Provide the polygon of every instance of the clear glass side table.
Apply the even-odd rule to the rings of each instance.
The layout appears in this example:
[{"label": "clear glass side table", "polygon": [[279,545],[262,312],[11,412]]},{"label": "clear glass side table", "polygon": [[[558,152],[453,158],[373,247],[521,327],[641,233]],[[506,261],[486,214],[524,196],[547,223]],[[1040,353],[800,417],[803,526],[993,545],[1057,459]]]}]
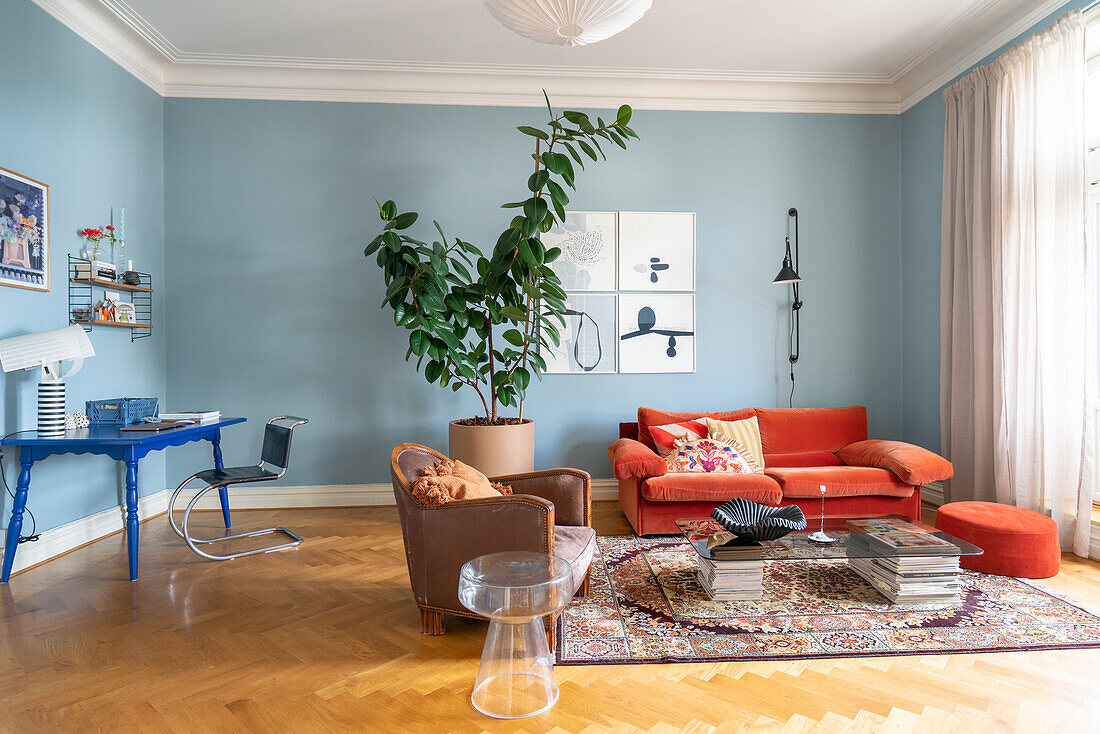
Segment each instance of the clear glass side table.
[{"label": "clear glass side table", "polygon": [[490,716],[509,719],[526,717],[544,712],[553,706],[559,694],[553,671],[553,661],[541,617],[563,610],[573,596],[573,580],[570,565],[563,559],[545,553],[517,551],[484,555],[467,562],[460,571],[459,597],[464,607],[491,619],[471,700],[476,709]]}]

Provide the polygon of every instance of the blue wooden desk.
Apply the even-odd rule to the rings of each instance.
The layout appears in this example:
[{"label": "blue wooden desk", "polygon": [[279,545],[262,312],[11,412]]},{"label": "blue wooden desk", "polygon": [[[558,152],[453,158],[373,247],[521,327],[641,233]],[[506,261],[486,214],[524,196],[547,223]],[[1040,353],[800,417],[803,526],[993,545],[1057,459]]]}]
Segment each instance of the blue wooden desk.
[{"label": "blue wooden desk", "polygon": [[[35,462],[55,454],[92,454],[105,455],[126,464],[126,527],[130,580],[137,580],[139,539],[137,463],[150,452],[195,441],[208,440],[212,443],[214,468],[224,468],[220,444],[222,427],[245,422],[246,418],[226,418],[216,422],[180,427],[157,432],[123,432],[116,426],[95,426],[85,429],[67,431],[64,437],[39,438],[34,431],[13,435],[3,440],[2,444],[20,447],[19,459],[21,467],[13,504],[11,520],[8,527],[0,583],[8,582],[18,545],[30,483],[31,468]],[[228,492],[222,488],[220,495],[224,523],[226,528],[230,527]]]}]

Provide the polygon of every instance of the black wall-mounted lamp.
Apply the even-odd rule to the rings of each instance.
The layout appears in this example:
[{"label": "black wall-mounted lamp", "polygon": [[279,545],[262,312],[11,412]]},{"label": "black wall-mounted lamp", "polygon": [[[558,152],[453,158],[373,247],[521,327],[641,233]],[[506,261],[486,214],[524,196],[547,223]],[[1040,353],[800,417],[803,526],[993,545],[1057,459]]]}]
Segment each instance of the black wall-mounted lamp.
[{"label": "black wall-mounted lamp", "polygon": [[793,398],[795,387],[795,366],[799,359],[800,345],[800,311],[803,305],[799,295],[799,284],[802,280],[798,272],[799,262],[798,210],[792,207],[788,211],[788,232],[791,218],[794,220],[794,248],[792,260],[791,237],[786,236],[785,251],[781,269],[773,281],[776,284],[791,284],[793,290],[792,313],[789,337],[789,347],[790,377],[792,384],[789,403],[793,408]]}]

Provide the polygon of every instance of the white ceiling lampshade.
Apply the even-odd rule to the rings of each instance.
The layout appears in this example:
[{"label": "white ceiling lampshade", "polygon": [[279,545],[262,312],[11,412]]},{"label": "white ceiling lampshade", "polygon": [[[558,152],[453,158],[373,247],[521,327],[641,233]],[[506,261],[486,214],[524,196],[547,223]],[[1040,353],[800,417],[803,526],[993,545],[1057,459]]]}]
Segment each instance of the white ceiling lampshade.
[{"label": "white ceiling lampshade", "polygon": [[486,0],[486,5],[492,15],[506,27],[527,38],[544,44],[577,46],[595,43],[606,39],[624,30],[642,18],[652,5],[652,0]]}]

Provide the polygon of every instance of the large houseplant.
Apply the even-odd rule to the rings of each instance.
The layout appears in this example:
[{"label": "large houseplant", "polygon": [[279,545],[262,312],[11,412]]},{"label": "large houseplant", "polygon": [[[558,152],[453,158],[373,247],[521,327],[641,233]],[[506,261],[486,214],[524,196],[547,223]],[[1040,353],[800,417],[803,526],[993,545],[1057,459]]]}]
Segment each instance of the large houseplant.
[{"label": "large houseplant", "polygon": [[[440,238],[428,244],[405,233],[419,218],[416,212],[399,212],[393,201],[378,204],[384,230],[365,247],[364,256],[374,256],[384,274],[386,289],[382,305],[393,310],[395,324],[410,331],[406,361],[415,358],[427,381],[457,391],[466,387],[478,393],[485,414],[451,423],[449,454],[494,475],[533,469],[533,425],[523,417],[523,402],[532,379],[540,379],[547,365],[538,347],[559,344],[559,327],[564,326],[565,292],[549,264],[562,254],[557,247],[545,248],[540,235],[564,220],[569,199],[565,188],[575,189],[576,165],[583,170],[586,158],[597,162],[604,154],[603,145],[612,144],[625,149],[628,141],[639,136],[628,126],[632,109],[624,104],[610,123],[574,110],[555,115],[547,97],[549,120],[544,127],[518,126],[519,132],[534,139],[533,171],[528,180],[526,198],[502,206],[519,210],[499,237],[490,255],[456,237],[449,240],[438,223],[433,222]],[[500,407],[516,407],[519,417],[501,417]]]}]

